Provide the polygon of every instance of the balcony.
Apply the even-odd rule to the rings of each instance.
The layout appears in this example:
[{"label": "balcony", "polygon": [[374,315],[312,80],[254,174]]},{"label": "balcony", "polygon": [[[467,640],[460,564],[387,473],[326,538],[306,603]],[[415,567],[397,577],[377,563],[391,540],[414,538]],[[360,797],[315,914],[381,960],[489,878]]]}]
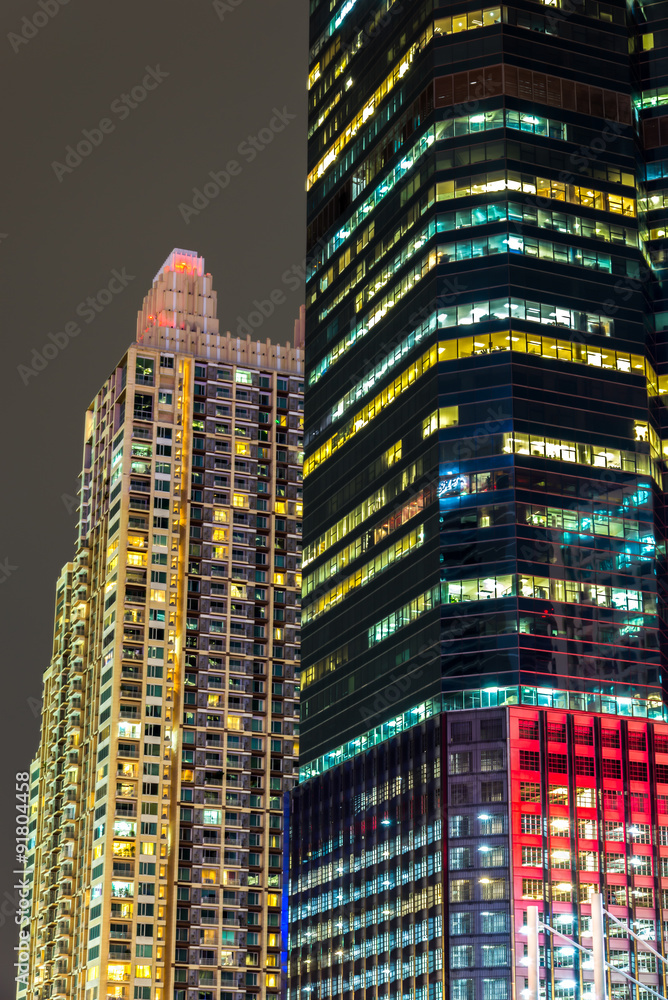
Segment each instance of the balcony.
[{"label": "balcony", "polygon": [[129,503],[129,509],[139,511],[150,511],[150,499],[131,495]]}]

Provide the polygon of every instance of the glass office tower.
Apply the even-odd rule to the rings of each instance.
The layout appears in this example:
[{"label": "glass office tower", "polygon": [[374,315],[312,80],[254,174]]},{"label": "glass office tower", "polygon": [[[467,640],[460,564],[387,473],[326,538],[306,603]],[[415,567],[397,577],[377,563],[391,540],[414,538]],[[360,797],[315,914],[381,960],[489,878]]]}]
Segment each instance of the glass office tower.
[{"label": "glass office tower", "polygon": [[662,36],[649,18],[666,13],[665,5],[523,3],[480,9],[430,3],[312,3],[308,201],[310,267],[307,284],[302,762],[316,770],[352,740],[400,712],[432,713],[444,706],[538,699],[541,689],[635,704],[636,710],[660,714],[663,678],[660,664],[663,544],[661,453],[665,353],[661,305],[660,193],[647,193],[645,178],[661,172],[664,89],[649,86],[660,70]]},{"label": "glass office tower", "polygon": [[[498,1000],[522,993],[515,971],[504,986],[453,973],[448,906],[451,861],[445,829],[447,720],[455,713],[517,706],[517,711],[588,713],[590,719],[665,719],[665,539],[662,482],[668,310],[663,291],[668,118],[667,4],[525,0],[481,8],[471,3],[312,0],[309,76],[308,251],[306,342],[305,483],[300,784],[292,799],[290,1000],[327,995]],[[502,783],[485,793],[508,805],[511,787]],[[508,901],[525,898],[509,881]],[[463,780],[478,795],[477,777]],[[562,878],[564,895],[576,881]]]}]

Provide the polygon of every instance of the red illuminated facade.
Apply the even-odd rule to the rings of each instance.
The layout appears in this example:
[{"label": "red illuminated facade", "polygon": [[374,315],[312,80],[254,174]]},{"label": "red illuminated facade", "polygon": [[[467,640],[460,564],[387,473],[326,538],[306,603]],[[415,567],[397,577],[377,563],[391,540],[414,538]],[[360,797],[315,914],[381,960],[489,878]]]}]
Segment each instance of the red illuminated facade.
[{"label": "red illuminated facade", "polygon": [[[508,709],[512,900],[516,934],[515,975],[519,987],[524,973],[521,929],[528,904],[537,903],[551,923],[586,946],[590,935],[591,893],[601,891],[605,907],[660,951],[664,952],[668,896],[668,725],[640,719],[551,710]],[[624,971],[665,995],[666,986],[661,963],[627,935],[611,936],[622,929],[608,925],[607,960],[621,972],[610,972],[610,995],[619,1000],[630,997],[628,981],[620,974]],[[593,969],[571,946],[557,939],[549,950],[543,973],[549,993],[559,997],[586,995],[593,986]]]}]

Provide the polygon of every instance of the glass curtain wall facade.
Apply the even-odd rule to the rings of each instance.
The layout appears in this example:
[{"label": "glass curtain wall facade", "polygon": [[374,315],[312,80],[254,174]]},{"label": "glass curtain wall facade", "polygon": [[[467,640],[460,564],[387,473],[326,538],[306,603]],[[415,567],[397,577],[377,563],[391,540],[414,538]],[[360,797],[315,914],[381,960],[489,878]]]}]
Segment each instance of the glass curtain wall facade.
[{"label": "glass curtain wall facade", "polygon": [[245,341],[219,335],[215,294],[201,256],[175,249],[157,276],[139,315],[136,339],[87,410],[77,553],[58,583],[53,659],[46,673],[40,749],[32,768],[28,858],[32,905],[27,990],[18,993],[43,1000],[240,1000],[279,997],[285,793],[296,780],[298,722],[303,364],[299,323],[295,346]]},{"label": "glass curtain wall facade", "polygon": [[309,98],[308,248],[306,336],[305,522],[303,594],[302,765],[341,754],[362,735],[403,713],[433,711],[472,690],[480,705],[502,696],[537,703],[552,693],[612,699],[620,712],[662,717],[664,627],[663,400],[668,385],[662,292],[663,124],[666,4],[519,2],[487,8],[450,4],[312,0]]},{"label": "glass curtain wall facade", "polygon": [[[662,820],[659,815],[665,720],[665,394],[668,389],[665,279],[668,5],[526,0],[482,8],[470,3],[311,0],[310,17],[305,456],[300,783],[292,794],[290,1000],[333,996],[423,1000],[519,1000],[526,985],[524,920],[531,899],[576,937],[589,931],[591,887],[602,885],[609,909],[663,949]],[[614,926],[609,935],[611,997],[649,1000],[648,988],[665,992],[661,969]],[[546,997],[579,1000],[591,990],[592,969],[547,936],[542,940]],[[627,968],[644,984],[638,990],[623,978]]]}]

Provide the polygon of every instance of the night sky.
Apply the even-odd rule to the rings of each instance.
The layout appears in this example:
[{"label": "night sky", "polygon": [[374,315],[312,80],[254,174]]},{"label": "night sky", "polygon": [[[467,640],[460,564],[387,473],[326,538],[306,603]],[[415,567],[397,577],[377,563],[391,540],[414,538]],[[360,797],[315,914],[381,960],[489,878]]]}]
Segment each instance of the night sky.
[{"label": "night sky", "polygon": [[[50,658],[55,582],[61,565],[74,557],[77,479],[81,465],[83,422],[86,407],[135,335],[136,314],[156,272],[173,247],[196,250],[203,255],[217,291],[220,326],[235,333],[260,301],[279,288],[286,300],[260,328],[257,336],[283,342],[290,337],[304,292],[285,273],[302,265],[305,249],[306,87],[308,49],[308,0],[4,0],[0,17],[3,135],[0,257],[3,284],[2,461],[4,479],[0,577],[4,670],[2,743],[3,820],[0,837],[0,999],[14,998],[14,776],[27,768],[38,743],[42,673]],[[112,301],[105,290],[116,271]]]}]

